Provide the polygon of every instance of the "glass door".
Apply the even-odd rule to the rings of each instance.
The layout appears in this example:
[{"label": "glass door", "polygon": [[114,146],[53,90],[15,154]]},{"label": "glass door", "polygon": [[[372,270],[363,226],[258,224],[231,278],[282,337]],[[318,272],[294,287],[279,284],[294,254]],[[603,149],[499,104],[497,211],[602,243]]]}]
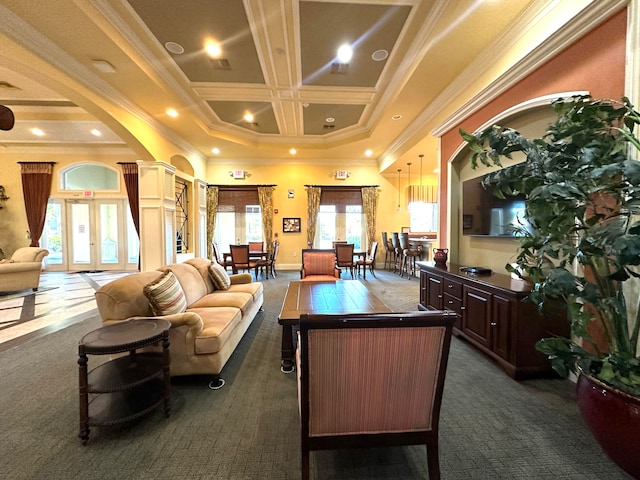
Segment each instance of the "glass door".
[{"label": "glass door", "polygon": [[124,215],[123,201],[119,200],[69,200],[67,204],[67,214],[66,231],[68,259],[67,269],[74,271],[120,270],[126,269],[128,256],[125,252],[128,242],[125,242],[125,227],[127,219]]}]

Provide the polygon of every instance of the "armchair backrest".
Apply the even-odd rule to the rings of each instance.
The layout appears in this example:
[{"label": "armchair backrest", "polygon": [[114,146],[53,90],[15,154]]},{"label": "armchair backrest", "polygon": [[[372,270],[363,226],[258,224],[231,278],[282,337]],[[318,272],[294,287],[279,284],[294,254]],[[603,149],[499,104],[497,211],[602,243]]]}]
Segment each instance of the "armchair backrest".
[{"label": "armchair backrest", "polygon": [[40,262],[49,254],[48,250],[38,247],[22,247],[15,250],[11,258],[12,262]]},{"label": "armchair backrest", "polygon": [[313,437],[327,443],[329,437],[335,437],[339,444],[339,437],[358,435],[428,432],[437,433],[440,409],[452,330],[455,314],[440,311],[410,313],[338,315],[302,315],[300,319],[299,369],[300,375],[299,393],[302,422],[302,441],[313,449]]},{"label": "armchair backrest", "polygon": [[249,264],[249,245],[230,245],[230,250],[233,266],[243,266]]},{"label": "armchair backrest", "polygon": [[318,249],[302,249],[302,269],[301,274],[302,278],[311,275],[325,275],[334,276],[339,278],[339,271],[336,267],[336,256],[334,250]]}]

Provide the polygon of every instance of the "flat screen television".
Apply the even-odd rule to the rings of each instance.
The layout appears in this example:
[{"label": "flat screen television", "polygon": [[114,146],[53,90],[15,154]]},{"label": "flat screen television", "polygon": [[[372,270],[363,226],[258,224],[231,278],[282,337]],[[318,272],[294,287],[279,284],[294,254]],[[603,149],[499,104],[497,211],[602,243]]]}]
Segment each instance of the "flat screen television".
[{"label": "flat screen television", "polygon": [[485,189],[482,184],[483,176],[462,182],[462,235],[501,237],[513,237],[517,235],[510,227],[527,225],[524,219],[525,198],[523,194],[501,199],[493,195],[491,189]]}]

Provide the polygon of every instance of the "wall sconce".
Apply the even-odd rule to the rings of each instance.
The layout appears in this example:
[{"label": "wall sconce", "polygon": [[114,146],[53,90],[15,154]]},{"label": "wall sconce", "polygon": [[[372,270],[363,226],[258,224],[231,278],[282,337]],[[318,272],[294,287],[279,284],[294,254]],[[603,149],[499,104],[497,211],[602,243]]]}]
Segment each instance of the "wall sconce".
[{"label": "wall sconce", "polygon": [[6,196],[4,186],[0,186],[0,209],[4,208],[3,207],[3,202],[5,202],[11,197]]},{"label": "wall sconce", "polygon": [[343,170],[338,170],[336,171],[335,172],[335,178],[341,180],[345,180],[349,177],[351,176],[351,172]]},{"label": "wall sconce", "polygon": [[228,172],[231,177],[235,179],[244,179],[251,176],[251,175],[248,171],[242,170],[233,170]]}]

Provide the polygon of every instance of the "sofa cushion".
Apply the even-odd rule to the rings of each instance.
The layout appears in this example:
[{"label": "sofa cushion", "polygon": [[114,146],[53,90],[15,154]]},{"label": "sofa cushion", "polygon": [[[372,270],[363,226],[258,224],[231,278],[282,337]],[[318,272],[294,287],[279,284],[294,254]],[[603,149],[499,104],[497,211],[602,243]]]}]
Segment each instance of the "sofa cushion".
[{"label": "sofa cushion", "polygon": [[233,307],[242,310],[243,315],[247,312],[254,302],[253,296],[251,294],[243,292],[215,291],[213,293],[206,295],[189,307],[190,310],[193,309],[217,307]]},{"label": "sofa cushion", "polygon": [[217,290],[228,290],[231,285],[231,281],[229,276],[225,269],[220,265],[215,262],[211,262],[208,268],[209,275],[214,285]]},{"label": "sofa cushion", "polygon": [[219,307],[214,309],[208,308],[189,308],[189,312],[197,313],[202,318],[203,324],[203,328],[199,335],[195,338],[195,354],[210,354],[218,352],[224,346],[234,329],[241,322],[242,316],[240,309],[229,307]]},{"label": "sofa cushion", "polygon": [[226,292],[239,292],[248,293],[252,295],[254,301],[258,301],[258,299],[262,296],[263,290],[263,286],[262,282],[250,282],[252,283],[236,284],[232,284]]},{"label": "sofa cushion", "polygon": [[149,300],[154,315],[167,315],[185,312],[187,304],[184,292],[178,280],[171,270],[166,270],[159,278],[144,286],[143,290],[144,294]]}]

